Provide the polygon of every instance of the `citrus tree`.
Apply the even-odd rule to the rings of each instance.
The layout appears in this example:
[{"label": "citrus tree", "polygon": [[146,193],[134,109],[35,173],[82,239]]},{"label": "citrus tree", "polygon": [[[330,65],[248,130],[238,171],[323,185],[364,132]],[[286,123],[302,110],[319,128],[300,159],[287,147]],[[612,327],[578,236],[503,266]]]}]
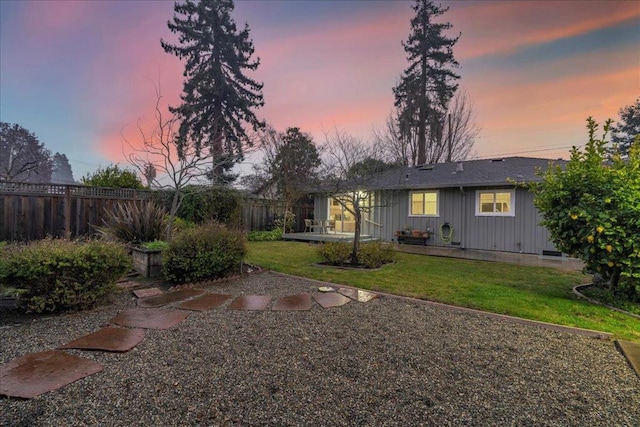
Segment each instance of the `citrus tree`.
[{"label": "citrus tree", "polygon": [[613,292],[626,295],[632,300],[640,296],[640,137],[631,145],[628,158],[622,158],[619,153],[608,154],[606,137],[611,124],[611,119],[604,124],[602,137],[597,139],[598,124],[590,117],[586,120],[590,138],[583,149],[572,148],[570,160],[563,167],[556,165],[541,173],[542,182],[529,186],[535,195],[535,204],[543,216],[543,223],[550,232],[553,243],[562,251],[583,260],[589,272],[600,274]]}]

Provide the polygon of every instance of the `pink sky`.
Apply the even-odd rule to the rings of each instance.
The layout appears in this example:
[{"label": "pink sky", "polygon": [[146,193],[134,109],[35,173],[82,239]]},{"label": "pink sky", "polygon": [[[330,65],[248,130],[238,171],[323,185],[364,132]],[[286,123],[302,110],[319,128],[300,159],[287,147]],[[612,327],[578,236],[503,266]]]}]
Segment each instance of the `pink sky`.
[{"label": "pink sky", "polygon": [[[481,134],[474,148],[480,158],[520,153],[540,157],[567,157],[568,147],[586,142],[585,118],[591,115],[597,120],[616,119],[619,108],[632,103],[640,92],[640,3],[631,1],[503,2],[442,2],[452,8],[445,16],[462,35],[453,52],[460,63],[461,85],[473,101]],[[1,2],[0,17],[0,120],[18,123],[34,132],[49,149],[68,154],[76,178],[111,162],[123,162],[121,129],[135,142],[132,131],[138,118],[151,119],[155,93],[149,79],[160,82],[166,102],[176,104],[182,88],[182,63],[161,50],[159,38],[172,39],[165,22],[173,15],[173,2],[45,1]],[[279,130],[296,125],[322,143],[324,131],[336,127],[369,141],[372,129],[381,127],[393,106],[392,88],[407,64],[401,42],[408,37],[411,1],[299,2],[237,1],[234,17],[239,27],[247,21],[261,65],[253,77],[264,83],[265,107],[256,112]]]}]

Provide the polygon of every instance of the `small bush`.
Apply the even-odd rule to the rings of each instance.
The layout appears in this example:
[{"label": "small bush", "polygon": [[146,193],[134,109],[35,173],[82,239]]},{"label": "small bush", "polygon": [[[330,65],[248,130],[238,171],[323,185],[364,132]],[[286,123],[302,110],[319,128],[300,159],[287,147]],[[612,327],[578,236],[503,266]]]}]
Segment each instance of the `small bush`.
[{"label": "small bush", "polygon": [[282,240],[282,229],[275,229],[270,231],[252,231],[248,233],[248,241],[277,241]]},{"label": "small bush", "polygon": [[6,286],[21,290],[22,295],[21,304],[26,311],[39,313],[86,309],[105,299],[115,288],[115,282],[131,268],[131,259],[123,245],[117,243],[100,241],[90,241],[84,243],[50,239],[46,239],[26,245],[19,245],[3,250],[4,262],[0,274],[0,283]]},{"label": "small bush", "polygon": [[[395,261],[395,252],[391,247],[385,246],[380,242],[370,242],[361,245],[358,252],[358,258],[361,266],[368,268],[378,268],[387,263]],[[329,242],[322,245],[318,248],[318,253],[324,263],[337,266],[348,264],[350,261],[352,250],[352,244],[344,242]]]},{"label": "small bush", "polygon": [[[291,212],[287,210],[286,219],[286,226],[285,230],[287,233],[294,232],[296,223],[295,220],[296,216]],[[272,228],[274,229],[283,230],[283,227],[285,227],[285,214],[280,215],[276,216],[272,223]]]},{"label": "small bush", "polygon": [[193,223],[201,224],[210,221],[217,221],[232,226],[240,224],[241,220],[241,208],[240,193],[234,189],[223,187],[197,186],[193,185],[185,188],[183,193],[184,197],[178,211],[178,216]]},{"label": "small bush", "polygon": [[375,242],[365,243],[360,246],[359,255],[359,261],[367,268],[379,268],[385,264],[393,262],[395,259],[395,252],[391,247],[384,245],[381,242],[377,241]]},{"label": "small bush", "polygon": [[[197,225],[196,224],[192,222],[176,216],[174,219],[173,224],[173,233],[177,233],[186,229],[195,227]],[[168,225],[170,219],[169,215],[165,215],[165,224]]]},{"label": "small bush", "polygon": [[125,203],[116,205],[115,210],[106,210],[103,222],[103,226],[96,227],[97,232],[108,239],[134,244],[139,244],[150,241],[162,239],[165,233],[165,209],[154,202],[148,202],[141,206],[136,203]]},{"label": "small bush", "polygon": [[322,260],[324,262],[330,265],[342,265],[348,262],[352,251],[352,246],[350,243],[342,242],[328,242],[321,245],[318,249],[318,253]]},{"label": "small bush", "polygon": [[219,278],[239,267],[246,253],[246,245],[243,233],[230,230],[220,223],[208,223],[208,224],[185,230],[177,234],[170,244],[168,249],[163,252],[163,271],[166,278],[179,283]]}]

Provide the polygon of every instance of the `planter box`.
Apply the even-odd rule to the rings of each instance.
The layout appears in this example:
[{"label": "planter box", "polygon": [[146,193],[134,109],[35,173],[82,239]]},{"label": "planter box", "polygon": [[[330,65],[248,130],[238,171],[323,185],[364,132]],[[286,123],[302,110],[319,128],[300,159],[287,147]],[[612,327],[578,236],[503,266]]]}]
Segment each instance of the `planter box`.
[{"label": "planter box", "polygon": [[149,250],[144,248],[132,247],[133,265],[134,270],[144,277],[158,277],[162,276],[162,251],[158,250]]}]

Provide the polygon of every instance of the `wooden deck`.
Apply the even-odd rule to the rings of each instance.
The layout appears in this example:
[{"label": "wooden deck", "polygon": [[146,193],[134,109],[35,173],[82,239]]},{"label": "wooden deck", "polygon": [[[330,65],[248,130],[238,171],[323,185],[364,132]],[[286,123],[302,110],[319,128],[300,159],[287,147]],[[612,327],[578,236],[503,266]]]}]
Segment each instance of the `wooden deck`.
[{"label": "wooden deck", "polygon": [[[286,233],[282,236],[284,240],[302,241],[313,242],[335,242],[339,241],[348,242],[352,242],[354,237],[353,233],[330,232],[326,233],[303,232],[301,233]],[[376,240],[380,240],[369,235],[361,235],[361,242],[366,242]]]}]

